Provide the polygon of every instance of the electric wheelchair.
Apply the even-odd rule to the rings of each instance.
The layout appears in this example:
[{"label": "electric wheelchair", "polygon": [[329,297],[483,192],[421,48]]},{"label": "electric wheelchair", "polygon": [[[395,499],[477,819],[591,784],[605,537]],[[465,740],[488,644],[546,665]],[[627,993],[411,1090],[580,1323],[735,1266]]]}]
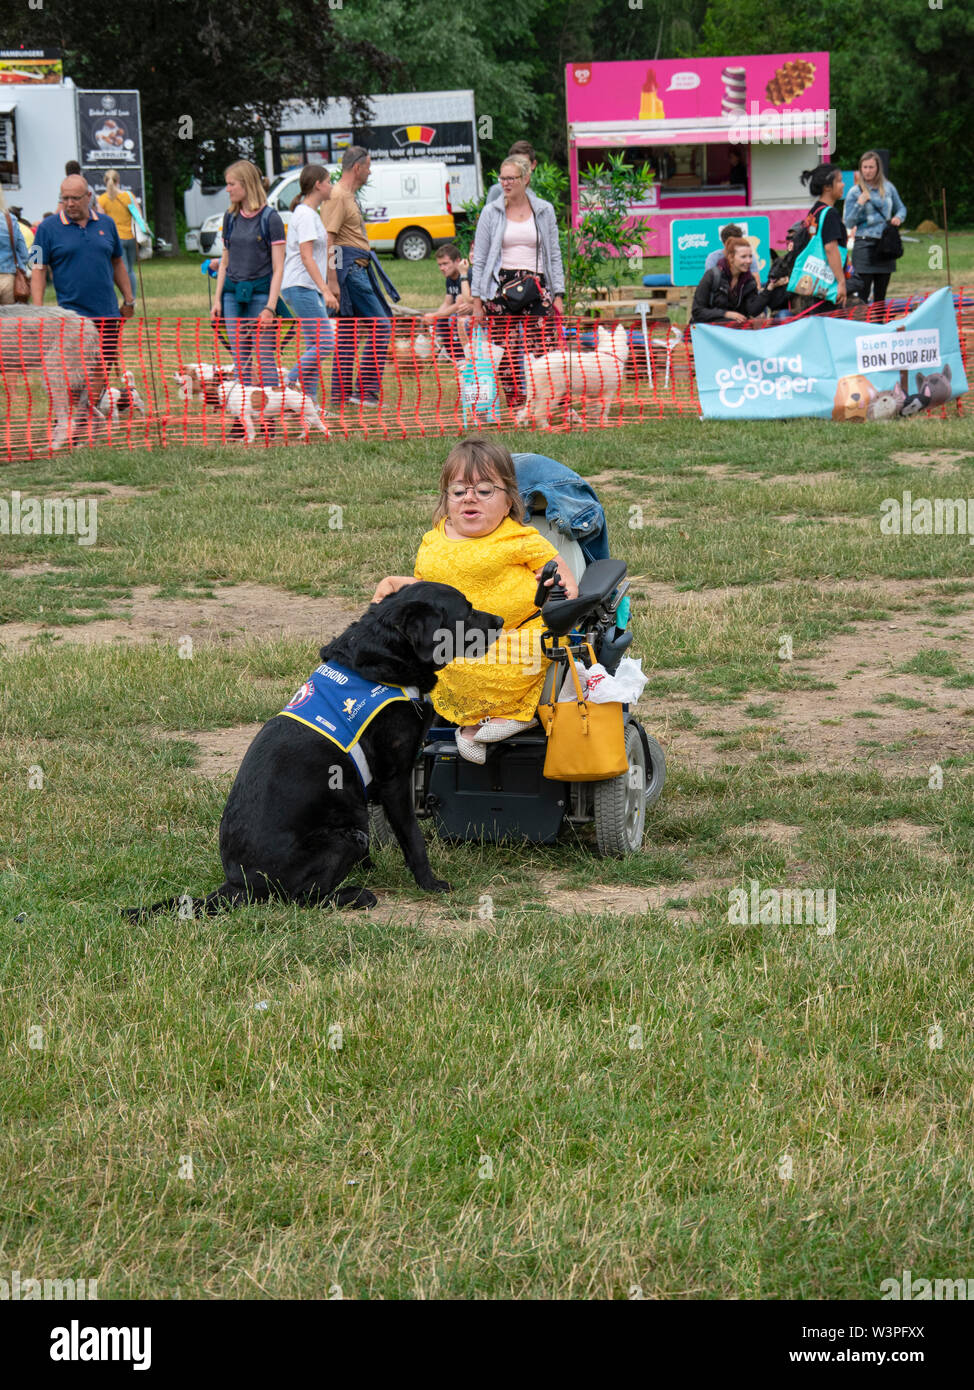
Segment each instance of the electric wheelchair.
[{"label": "electric wheelchair", "polygon": [[[543,776],[547,739],[539,723],[503,741],[488,745],[486,762],[480,765],[461,759],[455,746],[455,728],[435,718],[414,770],[414,802],[418,818],[430,820],[441,840],[453,841],[554,843],[564,827],[594,823],[597,850],[601,856],[626,856],[641,850],[647,810],[659,799],[667,773],[663,749],[624,705],[627,772],[605,781],[573,782],[552,781]],[[606,670],[613,674],[632,641],[625,562],[609,557],[604,512],[592,488],[578,475],[543,455],[513,455],[520,489],[532,524],[553,543],[578,580],[578,598],[569,600],[557,580],[548,592],[539,584],[537,599],[545,628],[542,638],[543,659],[558,664],[552,684],[557,695],[567,672],[565,638],[579,667],[589,665],[587,643]],[[394,840],[380,807],[370,806],[371,838],[378,845]]]}]

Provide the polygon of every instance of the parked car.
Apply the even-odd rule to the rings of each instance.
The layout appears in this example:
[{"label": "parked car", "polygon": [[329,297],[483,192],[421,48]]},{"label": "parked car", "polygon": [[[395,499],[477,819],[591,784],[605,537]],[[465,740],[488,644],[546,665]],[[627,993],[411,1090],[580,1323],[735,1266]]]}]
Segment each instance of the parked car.
[{"label": "parked car", "polygon": [[[377,251],[391,251],[399,258],[415,261],[427,258],[436,247],[455,238],[456,228],[450,197],[450,174],[445,163],[424,160],[373,162],[369,180],[359,194],[371,248]],[[206,256],[222,255],[222,213],[207,218],[198,233],[187,233],[186,250],[196,250]],[[277,179],[268,193],[268,203],[280,213],[287,226],[291,201],[299,194],[299,170],[290,170]]]}]

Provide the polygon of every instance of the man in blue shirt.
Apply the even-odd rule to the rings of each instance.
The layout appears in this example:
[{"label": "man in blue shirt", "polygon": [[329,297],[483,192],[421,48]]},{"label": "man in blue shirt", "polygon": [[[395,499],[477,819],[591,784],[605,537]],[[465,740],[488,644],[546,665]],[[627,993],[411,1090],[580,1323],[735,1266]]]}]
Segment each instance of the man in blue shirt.
[{"label": "man in blue shirt", "polygon": [[[88,318],[107,320],[131,317],[134,311],[135,296],[115,224],[109,217],[93,211],[90,205],[90,189],[84,176],[67,176],[61,184],[61,210],[43,219],[38,228],[32,250],[31,300],[34,305],[42,306],[46,281],[46,266],[51,268],[58,305]],[[115,360],[119,323],[101,324],[103,350],[107,361]],[[116,285],[124,300],[120,311],[115,294]]]}]

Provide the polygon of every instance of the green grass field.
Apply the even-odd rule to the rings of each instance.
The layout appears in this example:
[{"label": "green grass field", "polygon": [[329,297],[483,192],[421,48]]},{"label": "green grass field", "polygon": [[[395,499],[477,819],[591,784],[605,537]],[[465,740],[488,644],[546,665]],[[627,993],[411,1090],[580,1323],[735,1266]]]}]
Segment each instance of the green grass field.
[{"label": "green grass field", "polygon": [[[968,416],[843,427],[816,421],[724,425],[685,418],[548,440],[552,453],[593,480],[606,506],[613,546],[633,575],[635,649],[651,679],[638,711],[668,752],[669,777],[638,857],[599,861],[587,832],[551,847],[429,846],[434,871],[454,884],[448,898],[420,894],[396,851],[380,850],[368,881],[380,904],[368,914],[257,906],[208,920],[122,921],[119,908],[220,883],[216,826],[243,748],[314,667],[319,643],[362,609],[378,576],[412,566],[448,441],[329,441],[319,448],[88,450],[5,468],[3,495],[98,498],[98,541],[0,535],[0,951],[1,1266],[27,1277],[97,1278],[100,1297],[581,1298],[877,1298],[887,1276],[967,1277],[972,1261],[970,986],[974,952],[974,551],[965,535],[882,536],[879,505],[889,497],[974,497],[974,438]],[[732,921],[731,889],[834,890],[836,930]],[[149,264],[145,283],[174,301],[206,289],[190,264]],[[425,297],[427,265],[408,268],[418,303]],[[506,435],[512,449],[538,447],[537,435]]]}]

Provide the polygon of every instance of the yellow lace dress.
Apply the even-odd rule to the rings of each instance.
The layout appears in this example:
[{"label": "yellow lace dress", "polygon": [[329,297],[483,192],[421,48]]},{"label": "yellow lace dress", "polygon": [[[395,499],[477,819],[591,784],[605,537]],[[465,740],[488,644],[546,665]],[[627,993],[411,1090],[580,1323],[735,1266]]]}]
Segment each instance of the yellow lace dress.
[{"label": "yellow lace dress", "polygon": [[539,617],[515,631],[516,626],[535,611],[536,571],[559,552],[531,526],[525,526],[507,517],[486,537],[454,540],[446,536],[444,519],[423,536],[414,570],[416,579],[449,584],[460,590],[475,608],[503,616],[506,630],[481,659],[457,658],[440,672],[431,697],[437,714],[459,725],[469,725],[492,716],[526,721],[534,716],[544,680],[546,662],[541,653],[539,637],[543,624]]}]

